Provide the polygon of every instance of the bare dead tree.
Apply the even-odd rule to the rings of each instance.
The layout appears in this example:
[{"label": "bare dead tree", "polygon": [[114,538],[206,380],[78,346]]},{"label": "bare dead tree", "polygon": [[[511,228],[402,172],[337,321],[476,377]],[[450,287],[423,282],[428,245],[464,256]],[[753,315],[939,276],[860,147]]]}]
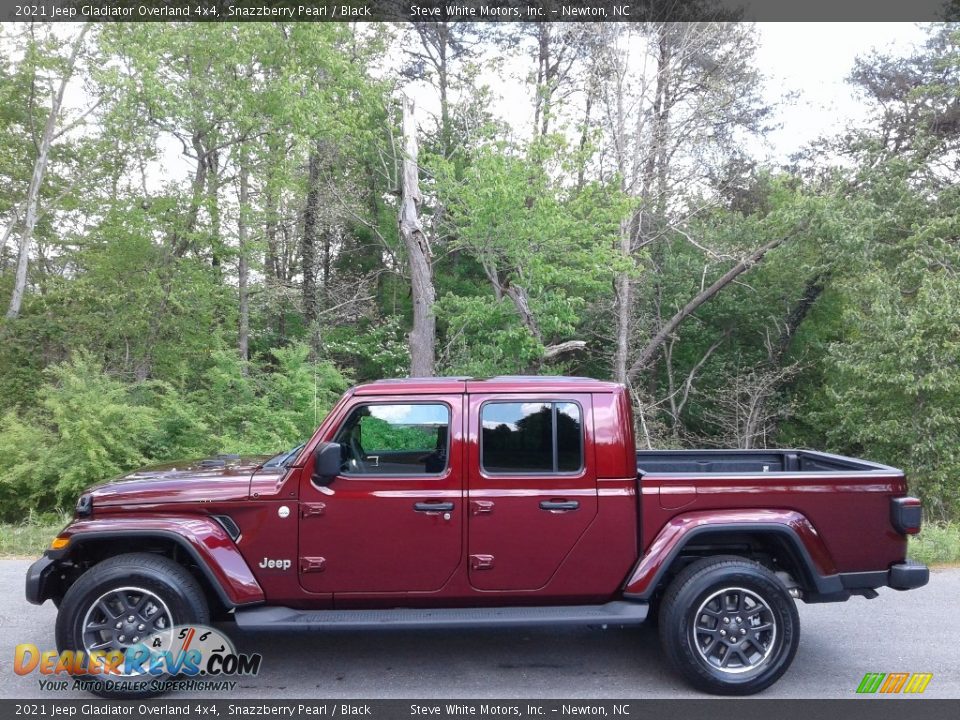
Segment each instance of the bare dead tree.
[{"label": "bare dead tree", "polygon": [[704,414],[704,418],[719,428],[719,432],[713,437],[713,442],[724,447],[731,446],[744,449],[765,447],[780,421],[789,414],[789,406],[778,394],[781,387],[798,373],[801,367],[798,362],[782,367],[765,367],[753,368],[746,372],[737,371],[726,385],[713,394],[712,401]]},{"label": "bare dead tree", "polygon": [[410,376],[433,376],[435,363],[436,323],[434,312],[436,297],[434,284],[431,251],[419,214],[422,197],[419,186],[418,143],[414,101],[405,95],[401,99],[403,108],[402,127],[404,142],[404,153],[401,176],[401,196],[399,212],[399,230],[405,246],[410,275],[413,310],[413,325],[408,337],[411,362]]}]

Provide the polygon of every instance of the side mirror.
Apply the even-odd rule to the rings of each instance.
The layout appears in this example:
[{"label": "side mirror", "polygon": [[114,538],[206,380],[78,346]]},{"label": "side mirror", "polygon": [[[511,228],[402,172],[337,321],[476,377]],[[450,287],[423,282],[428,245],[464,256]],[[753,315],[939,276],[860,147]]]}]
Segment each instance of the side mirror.
[{"label": "side mirror", "polygon": [[323,442],[317,447],[314,453],[314,467],[312,475],[312,482],[319,486],[328,486],[341,471],[343,450],[340,443]]}]

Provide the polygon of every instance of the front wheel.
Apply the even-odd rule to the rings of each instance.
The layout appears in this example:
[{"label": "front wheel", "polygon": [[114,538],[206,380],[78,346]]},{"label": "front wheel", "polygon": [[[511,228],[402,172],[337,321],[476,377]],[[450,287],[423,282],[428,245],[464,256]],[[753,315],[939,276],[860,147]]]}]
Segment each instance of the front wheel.
[{"label": "front wheel", "polygon": [[[91,653],[125,652],[150,638],[170,631],[177,625],[208,624],[209,612],[203,591],[189,571],[166,557],[148,553],[130,553],[109,558],[92,567],[71,586],[60,605],[56,626],[57,650],[81,651],[89,658]],[[88,676],[87,689],[99,696],[111,698],[142,698],[156,695],[144,672],[106,677]]]},{"label": "front wheel", "polygon": [[773,573],[758,563],[735,556],[702,559],[686,567],[673,581],[664,596],[660,610],[659,625],[662,645],[672,666],[697,688],[710,693],[728,695],[750,695],[769,687],[785,673],[793,660],[799,641],[799,616],[794,602],[787,589]]}]

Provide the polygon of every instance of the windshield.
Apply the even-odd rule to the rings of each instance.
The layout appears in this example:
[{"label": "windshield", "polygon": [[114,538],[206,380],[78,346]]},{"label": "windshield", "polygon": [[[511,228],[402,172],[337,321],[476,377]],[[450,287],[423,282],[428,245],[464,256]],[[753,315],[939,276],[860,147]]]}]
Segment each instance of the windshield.
[{"label": "windshield", "polygon": [[304,447],[305,443],[302,443],[288,451],[277,455],[271,458],[263,464],[263,468],[274,467],[284,467],[294,460],[300,450]]}]

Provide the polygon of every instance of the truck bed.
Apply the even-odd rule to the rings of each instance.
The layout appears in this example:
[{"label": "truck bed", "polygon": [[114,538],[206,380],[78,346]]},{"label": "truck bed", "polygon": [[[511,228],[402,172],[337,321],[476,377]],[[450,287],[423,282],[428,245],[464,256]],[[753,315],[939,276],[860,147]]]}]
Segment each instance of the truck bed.
[{"label": "truck bed", "polygon": [[639,475],[700,474],[725,474],[804,473],[827,472],[825,473],[898,472],[894,468],[867,461],[815,451],[790,449],[756,450],[668,450],[640,451],[636,453],[637,471]]}]

